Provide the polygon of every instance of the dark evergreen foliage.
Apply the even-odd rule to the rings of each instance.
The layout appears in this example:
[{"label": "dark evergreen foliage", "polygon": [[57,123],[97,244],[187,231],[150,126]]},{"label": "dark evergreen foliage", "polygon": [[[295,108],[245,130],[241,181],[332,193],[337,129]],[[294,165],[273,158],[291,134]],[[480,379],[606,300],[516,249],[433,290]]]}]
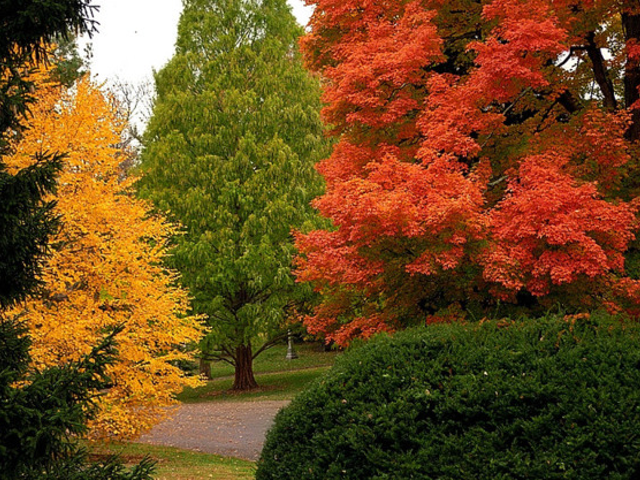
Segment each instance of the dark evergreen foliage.
[{"label": "dark evergreen foliage", "polygon": [[[110,380],[105,375],[105,368],[112,360],[115,353],[115,342],[114,337],[119,330],[115,330],[87,355],[77,362],[64,367],[50,368],[41,372],[27,372],[29,342],[22,327],[16,322],[5,320],[0,325],[0,480],[11,479],[84,479],[141,480],[150,478],[151,464],[147,459],[130,471],[124,468],[116,458],[112,458],[101,464],[88,464],[85,452],[77,448],[77,437],[86,432],[86,422],[92,415],[96,391],[108,387]],[[14,386],[15,381],[25,382],[23,387]]]},{"label": "dark evergreen foliage", "polygon": [[0,90],[0,309],[22,299],[38,286],[37,272],[49,238],[55,231],[57,224],[51,212],[52,205],[42,201],[43,197],[54,189],[56,174],[60,167],[61,155],[57,153],[42,153],[35,166],[14,176],[7,172],[1,157],[8,147],[7,140],[19,134],[21,123],[28,111],[33,85],[26,77],[34,61],[46,61],[46,43],[57,37],[67,38],[70,31],[83,32],[93,32],[93,23],[90,17],[96,7],[91,5],[89,0],[0,0]]},{"label": "dark evergreen foliage", "polygon": [[53,80],[58,82],[64,86],[71,87],[75,81],[88,73],[89,61],[92,56],[92,50],[90,44],[86,46],[82,55],[78,51],[77,37],[71,37],[67,38],[60,36],[54,40],[56,47],[54,54],[54,64],[51,73]]},{"label": "dark evergreen foliage", "polygon": [[95,29],[95,23],[92,18],[96,6],[91,4],[91,0],[0,0],[0,75],[0,132],[5,132],[9,129],[15,129],[21,117],[27,112],[30,99],[29,91],[34,87],[25,77],[25,69],[29,69],[29,62],[33,59],[40,61],[46,60],[46,44],[57,37],[67,38],[70,32],[83,33],[92,33]]},{"label": "dark evergreen foliage", "polygon": [[4,308],[32,293],[38,284],[38,274],[42,259],[47,249],[49,237],[54,233],[58,225],[58,220],[52,211],[54,203],[42,201],[45,194],[52,191],[55,185],[55,176],[60,168],[61,154],[41,154],[38,164],[22,170],[16,175],[7,172],[1,162],[0,165],[0,244],[0,307]]},{"label": "dark evergreen foliage", "polygon": [[90,31],[91,24],[87,17],[93,7],[85,0],[0,0],[0,480],[18,479],[41,480],[141,480],[150,478],[152,464],[147,459],[129,471],[115,457],[103,463],[89,463],[85,452],[77,447],[77,437],[85,432],[87,420],[91,418],[96,392],[109,385],[104,369],[114,356],[114,331],[88,355],[72,365],[33,372],[29,368],[29,339],[17,316],[9,316],[6,309],[36,292],[41,264],[46,253],[49,240],[56,230],[58,223],[52,212],[52,204],[43,200],[55,188],[55,178],[64,154],[56,152],[43,152],[38,156],[36,164],[17,173],[8,172],[1,158],[7,152],[10,138],[20,135],[22,121],[28,113],[33,86],[27,78],[31,64],[47,60],[44,44],[56,36],[66,36],[69,31]]},{"label": "dark evergreen foliage", "polygon": [[344,355],[329,374],[280,413],[267,438],[256,476],[257,480],[352,479],[412,479],[467,480],[524,479],[640,479],[640,357],[640,326],[605,318],[571,320],[553,317],[519,322],[492,322],[470,325],[441,325],[422,330],[409,330],[393,337],[380,337]]}]

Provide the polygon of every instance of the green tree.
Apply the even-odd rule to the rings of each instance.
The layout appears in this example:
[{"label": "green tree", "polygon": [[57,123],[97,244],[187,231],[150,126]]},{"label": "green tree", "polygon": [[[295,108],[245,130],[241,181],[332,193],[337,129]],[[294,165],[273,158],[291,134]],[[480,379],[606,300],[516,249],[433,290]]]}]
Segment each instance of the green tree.
[{"label": "green tree", "polygon": [[57,82],[68,87],[72,86],[77,80],[88,73],[89,63],[92,56],[92,49],[91,44],[87,44],[82,53],[78,51],[77,36],[59,36],[53,40],[56,46],[53,57],[54,66],[51,75]]},{"label": "green tree", "polygon": [[47,44],[58,35],[66,37],[70,31],[85,32],[92,30],[90,18],[93,7],[88,0],[0,0],[0,146],[0,480],[20,478],[55,480],[121,480],[148,479],[151,466],[147,460],[128,472],[115,458],[99,464],[88,463],[85,452],[77,448],[76,437],[84,432],[86,420],[92,415],[95,391],[109,385],[103,370],[114,354],[114,331],[89,354],[72,365],[35,372],[29,369],[29,340],[17,317],[7,317],[7,309],[38,290],[41,263],[46,254],[49,240],[57,230],[58,220],[52,212],[53,204],[44,202],[43,197],[53,191],[63,152],[42,152],[34,165],[15,174],[9,173],[3,160],[9,152],[10,140],[24,131],[21,124],[28,112],[33,85],[27,78],[30,68],[48,58]]},{"label": "green tree", "polygon": [[235,366],[234,390],[257,387],[251,361],[272,343],[288,311],[301,296],[290,271],[294,250],[291,232],[317,220],[308,202],[323,190],[313,164],[327,152],[319,114],[319,79],[310,76],[302,67],[296,45],[301,32],[285,0],[186,0],[179,24],[176,54],[155,77],[157,98],[145,135],[141,163],[143,175],[140,185],[140,194],[153,200],[157,208],[185,225],[185,234],[177,237],[170,264],[181,272],[184,284],[191,290],[194,311],[207,316],[212,330],[203,344],[203,354],[221,358]]}]

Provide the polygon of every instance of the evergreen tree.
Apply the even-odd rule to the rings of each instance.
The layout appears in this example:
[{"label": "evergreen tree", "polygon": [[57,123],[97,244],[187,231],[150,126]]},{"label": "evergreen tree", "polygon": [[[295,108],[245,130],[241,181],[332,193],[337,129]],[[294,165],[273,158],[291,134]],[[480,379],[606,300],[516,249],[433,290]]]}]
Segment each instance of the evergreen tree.
[{"label": "evergreen tree", "polygon": [[110,380],[103,374],[114,353],[114,331],[86,356],[71,365],[34,372],[29,369],[29,340],[18,318],[7,316],[7,309],[36,291],[39,284],[40,266],[47,249],[48,241],[56,231],[58,222],[52,211],[53,204],[44,202],[43,198],[53,190],[63,153],[43,152],[36,157],[34,165],[14,173],[8,171],[4,159],[10,151],[10,140],[21,135],[22,123],[29,108],[33,85],[28,79],[29,68],[43,61],[48,54],[46,45],[57,35],[65,36],[70,31],[90,31],[91,24],[88,18],[93,8],[88,0],[0,0],[0,140],[0,480],[20,478],[36,479],[117,480],[149,479],[150,464],[147,460],[129,472],[114,458],[103,464],[89,464],[83,451],[77,448],[75,437],[84,432],[86,420],[92,416],[95,391],[108,385]]},{"label": "evergreen tree", "polygon": [[302,68],[296,42],[302,31],[284,0],[186,0],[179,24],[176,54],[156,76],[157,101],[145,135],[140,192],[153,200],[158,209],[184,224],[185,234],[177,237],[170,265],[181,272],[183,281],[192,293],[194,311],[207,316],[212,330],[203,344],[204,354],[213,354],[235,366],[234,390],[256,387],[251,361],[272,343],[293,301],[301,295],[290,272],[293,251],[292,231],[316,219],[308,204],[323,188],[313,166],[326,147],[319,115],[319,82]]},{"label": "evergreen tree", "polygon": [[[147,458],[131,469],[126,469],[115,456],[99,463],[92,463],[87,460],[86,452],[77,446],[77,436],[86,433],[86,424],[96,411],[95,391],[109,387],[111,382],[104,374],[106,366],[113,362],[115,354],[114,337],[120,330],[115,330],[87,355],[78,361],[62,367],[55,367],[35,372],[27,370],[29,341],[25,330],[13,321],[0,321],[0,480],[24,479],[39,480],[149,480],[152,464]],[[14,382],[25,382],[24,386],[16,387]]]},{"label": "evergreen tree", "polygon": [[56,47],[53,53],[54,59],[54,63],[51,75],[56,81],[65,86],[70,87],[78,80],[89,73],[89,63],[92,56],[92,49],[91,44],[87,44],[81,54],[78,49],[77,37],[67,37],[59,36],[54,41]]},{"label": "evergreen tree", "polygon": [[39,152],[36,164],[13,175],[7,172],[2,157],[7,154],[9,136],[18,135],[24,117],[32,100],[31,90],[34,86],[27,76],[34,62],[43,61],[48,54],[46,45],[55,38],[68,38],[70,31],[91,33],[93,25],[90,18],[95,7],[85,0],[32,0],[17,2],[10,0],[0,0],[0,103],[0,226],[0,308],[6,307],[15,301],[23,299],[37,287],[40,262],[47,246],[49,236],[56,230],[56,220],[51,210],[54,205],[43,201],[43,197],[55,186],[55,176],[61,165],[61,153]]}]

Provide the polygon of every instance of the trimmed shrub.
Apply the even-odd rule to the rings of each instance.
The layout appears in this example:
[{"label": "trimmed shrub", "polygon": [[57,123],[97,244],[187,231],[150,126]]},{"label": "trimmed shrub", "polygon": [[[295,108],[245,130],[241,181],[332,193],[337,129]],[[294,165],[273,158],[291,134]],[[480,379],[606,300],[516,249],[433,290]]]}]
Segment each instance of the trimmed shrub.
[{"label": "trimmed shrub", "polygon": [[256,480],[351,479],[454,479],[485,480],[516,479],[640,479],[640,327],[608,318],[583,319],[552,317],[518,322],[489,322],[467,325],[435,325],[424,329],[407,331],[392,337],[380,336],[340,357],[330,373],[281,411],[267,437],[257,471]]}]

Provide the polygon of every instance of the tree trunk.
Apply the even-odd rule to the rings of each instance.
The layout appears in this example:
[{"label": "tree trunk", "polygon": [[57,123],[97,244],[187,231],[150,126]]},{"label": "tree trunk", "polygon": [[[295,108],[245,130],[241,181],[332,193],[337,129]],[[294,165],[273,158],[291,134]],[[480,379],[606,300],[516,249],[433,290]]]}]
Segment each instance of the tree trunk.
[{"label": "tree trunk", "polygon": [[615,96],[613,84],[609,76],[605,65],[605,61],[600,48],[596,45],[595,36],[595,31],[590,31],[586,38],[587,42],[586,51],[592,63],[595,80],[600,88],[603,98],[605,108],[611,112],[615,111],[617,107],[617,102]]},{"label": "tree trunk", "polygon": [[258,387],[253,371],[253,361],[251,344],[247,345],[241,345],[236,348],[235,355],[235,374],[234,383],[232,387],[233,390],[249,390]]},{"label": "tree trunk", "polygon": [[[640,99],[640,93],[637,91],[640,86],[640,61],[636,60],[627,64],[624,77],[625,95],[625,106],[628,108],[633,104]],[[640,39],[640,15],[636,15],[627,13],[623,13],[622,18],[622,23],[626,41]],[[631,141],[635,141],[640,140],[640,110],[637,109],[632,112],[632,122],[630,127],[626,133],[626,138]]]},{"label": "tree trunk", "polygon": [[211,361],[207,360],[201,356],[199,360],[199,366],[200,374],[206,378],[207,380],[211,380],[212,379],[211,368]]}]

